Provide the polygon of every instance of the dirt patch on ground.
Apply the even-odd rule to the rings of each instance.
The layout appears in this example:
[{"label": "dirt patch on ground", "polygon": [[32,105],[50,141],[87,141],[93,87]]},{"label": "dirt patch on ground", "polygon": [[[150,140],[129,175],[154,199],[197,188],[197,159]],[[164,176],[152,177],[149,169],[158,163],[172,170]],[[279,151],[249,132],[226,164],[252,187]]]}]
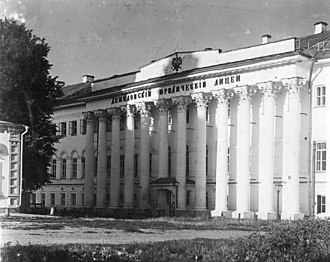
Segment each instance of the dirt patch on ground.
[{"label": "dirt patch on ground", "polygon": [[0,238],[1,244],[8,243],[26,245],[30,244],[34,245],[38,244],[42,245],[65,244],[71,243],[90,244],[121,244],[164,241],[171,240],[202,238],[216,239],[235,238],[246,236],[252,233],[249,231],[227,230],[188,230],[184,229],[180,230],[139,229],[133,229],[129,227],[126,229],[110,229],[95,227],[80,227],[67,225],[49,224],[46,223],[38,224],[31,222],[27,222],[5,221],[0,224]]}]

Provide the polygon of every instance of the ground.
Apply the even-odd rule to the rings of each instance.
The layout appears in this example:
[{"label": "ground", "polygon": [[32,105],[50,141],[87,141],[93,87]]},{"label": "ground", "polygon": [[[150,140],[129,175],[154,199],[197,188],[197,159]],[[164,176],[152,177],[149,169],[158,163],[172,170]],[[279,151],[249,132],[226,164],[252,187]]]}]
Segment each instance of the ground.
[{"label": "ground", "polygon": [[228,222],[216,221],[204,222],[201,220],[179,220],[162,218],[157,220],[118,220],[107,218],[77,218],[49,216],[41,216],[21,214],[11,214],[10,217],[0,216],[0,223],[1,229],[0,236],[1,244],[8,243],[25,245],[32,244],[40,244],[45,245],[75,243],[94,244],[124,244],[138,242],[151,242],[183,239],[206,238],[215,239],[234,238],[247,236],[256,229],[247,223],[239,224],[237,222],[230,224]]}]

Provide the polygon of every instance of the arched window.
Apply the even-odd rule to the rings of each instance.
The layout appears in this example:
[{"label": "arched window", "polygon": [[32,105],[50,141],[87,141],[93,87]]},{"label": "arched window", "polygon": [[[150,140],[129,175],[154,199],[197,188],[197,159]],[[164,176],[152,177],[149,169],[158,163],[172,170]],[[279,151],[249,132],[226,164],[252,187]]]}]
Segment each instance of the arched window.
[{"label": "arched window", "polygon": [[171,161],[172,155],[171,148],[169,145],[168,150],[168,175],[171,176],[171,169],[172,165]]},{"label": "arched window", "polygon": [[64,151],[61,155],[61,178],[64,179],[68,176],[66,176],[67,174],[67,153],[65,152]]},{"label": "arched window", "polygon": [[56,178],[56,171],[57,173],[56,169],[57,161],[54,157],[52,160],[52,169],[51,167],[52,173],[52,177],[55,178]]},{"label": "arched window", "polygon": [[78,156],[77,152],[73,152],[72,155],[72,178],[75,179],[77,178],[78,170]]},{"label": "arched window", "polygon": [[189,147],[190,146],[186,145],[186,176],[189,176],[189,156],[190,158],[189,151]]},{"label": "arched window", "polygon": [[208,145],[206,145],[206,175],[208,175],[208,162],[209,154]]}]

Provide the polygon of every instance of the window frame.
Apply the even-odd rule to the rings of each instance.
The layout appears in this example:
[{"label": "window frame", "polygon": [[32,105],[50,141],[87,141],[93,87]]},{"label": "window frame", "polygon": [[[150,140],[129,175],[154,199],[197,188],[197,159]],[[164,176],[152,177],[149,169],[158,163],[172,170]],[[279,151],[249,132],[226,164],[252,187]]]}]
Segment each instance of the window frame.
[{"label": "window frame", "polygon": [[318,107],[324,107],[326,104],[326,85],[319,85],[315,87],[315,106]]},{"label": "window frame", "polygon": [[326,172],[327,168],[326,167],[326,150],[327,150],[325,141],[318,141],[317,143],[316,141],[315,156],[315,171],[318,172]]},{"label": "window frame", "polygon": [[73,136],[77,136],[77,121],[75,120],[71,121],[69,121],[69,135]]}]

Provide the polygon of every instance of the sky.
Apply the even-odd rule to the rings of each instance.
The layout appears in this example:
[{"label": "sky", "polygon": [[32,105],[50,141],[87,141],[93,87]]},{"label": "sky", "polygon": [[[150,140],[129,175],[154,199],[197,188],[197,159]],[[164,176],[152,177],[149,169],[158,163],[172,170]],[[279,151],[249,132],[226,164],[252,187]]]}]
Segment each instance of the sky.
[{"label": "sky", "polygon": [[159,59],[178,51],[185,51],[202,50],[206,48],[222,49],[224,51],[260,44],[262,35],[267,34],[272,35],[271,42],[292,37],[298,37],[313,34],[314,30],[314,23],[321,21],[328,22],[330,31],[330,0],[324,0],[0,0],[0,18],[11,17],[25,23],[28,29],[32,29],[34,34],[45,39],[51,48],[48,58],[52,65],[51,74],[67,84],[81,83],[84,74],[95,75],[95,80],[134,71],[154,60]]}]

